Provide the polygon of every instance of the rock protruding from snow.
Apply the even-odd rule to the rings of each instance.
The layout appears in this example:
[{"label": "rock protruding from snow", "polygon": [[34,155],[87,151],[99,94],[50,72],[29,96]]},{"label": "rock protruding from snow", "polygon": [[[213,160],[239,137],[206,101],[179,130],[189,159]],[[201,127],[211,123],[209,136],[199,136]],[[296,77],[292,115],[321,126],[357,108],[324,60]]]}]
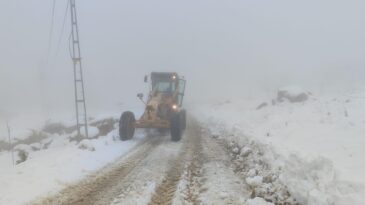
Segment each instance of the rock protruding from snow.
[{"label": "rock protruding from snow", "polygon": [[283,102],[285,99],[292,103],[302,102],[307,101],[309,97],[307,92],[302,89],[302,88],[294,86],[290,86],[288,87],[280,88],[278,91],[277,95],[277,99],[279,102]]}]

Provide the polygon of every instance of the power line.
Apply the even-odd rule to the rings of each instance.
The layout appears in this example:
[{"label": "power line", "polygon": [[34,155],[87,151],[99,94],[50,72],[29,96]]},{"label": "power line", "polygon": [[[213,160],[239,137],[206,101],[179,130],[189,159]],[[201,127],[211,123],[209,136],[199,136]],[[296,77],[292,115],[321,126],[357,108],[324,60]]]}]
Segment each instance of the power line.
[{"label": "power line", "polygon": [[66,9],[64,15],[63,22],[60,34],[58,41],[57,47],[56,47],[55,62],[57,58],[59,53],[61,42],[62,44],[62,39],[64,34],[65,26],[67,18],[69,7],[69,3],[71,2],[67,1]]},{"label": "power line", "polygon": [[56,4],[56,0],[53,0],[52,8],[52,12],[50,28],[49,35],[48,43],[47,54],[46,65],[48,65],[49,61],[50,54],[52,45],[53,35],[54,26],[55,12]]},{"label": "power line", "polygon": [[44,85],[45,83],[45,71],[49,65],[51,49],[52,45],[53,37],[54,24],[55,14],[56,4],[56,0],[53,0],[51,11],[51,19],[49,31],[48,41],[46,58],[43,67],[42,65],[42,70],[40,73],[40,81],[41,83],[40,90],[42,97],[43,104],[42,107],[43,112],[47,112],[48,108],[46,101],[47,101],[45,93],[46,92],[45,88],[48,87]]}]

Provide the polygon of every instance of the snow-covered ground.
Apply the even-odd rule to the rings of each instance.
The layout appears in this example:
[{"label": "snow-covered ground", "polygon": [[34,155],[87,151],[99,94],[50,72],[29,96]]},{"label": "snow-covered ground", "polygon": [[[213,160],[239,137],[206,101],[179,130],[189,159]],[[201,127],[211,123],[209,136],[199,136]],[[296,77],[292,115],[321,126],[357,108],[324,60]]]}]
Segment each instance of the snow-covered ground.
[{"label": "snow-covered ground", "polygon": [[[232,165],[240,176],[246,176],[244,183],[234,176],[226,181],[219,180],[230,173],[235,174],[230,170],[221,169],[219,163],[206,163],[207,175],[220,176],[211,178],[217,180],[207,180],[206,184],[210,187],[217,183],[224,187],[216,189],[211,189],[201,195],[202,199],[214,196],[226,197],[224,189],[232,188],[236,191],[242,189],[234,187],[243,183],[253,189],[263,192],[264,197],[259,197],[248,200],[248,204],[264,204],[265,191],[284,190],[283,193],[275,193],[278,197],[283,196],[287,186],[292,196],[302,204],[315,205],[360,205],[365,204],[365,163],[362,158],[365,154],[365,136],[365,89],[353,90],[345,92],[334,92],[325,94],[309,93],[297,87],[287,87],[280,90],[278,99],[276,93],[272,93],[268,96],[234,100],[224,99],[214,103],[196,104],[188,110],[201,121],[205,129],[209,127],[212,138],[226,139],[233,154],[237,155]],[[11,154],[7,151],[0,152],[0,204],[24,204],[37,198],[54,194],[66,186],[83,178],[127,153],[143,139],[143,134],[137,134],[133,140],[126,142],[119,141],[115,123],[114,129],[106,136],[98,136],[99,129],[92,125],[89,132],[98,138],[84,140],[78,143],[70,140],[76,133],[48,134],[39,141],[29,145],[19,145],[15,147],[15,161],[21,160],[21,150],[26,152],[26,161],[13,166]],[[32,123],[13,130],[18,139],[23,139],[33,132],[27,128],[32,125],[35,130],[40,130],[44,125],[34,118]],[[109,116],[98,116],[89,122],[93,124]],[[74,125],[73,121],[61,121],[66,127]],[[268,181],[275,181],[275,186],[266,183],[268,175],[273,177]],[[148,193],[152,192],[151,187],[147,185]],[[254,153],[247,157],[245,153]]]},{"label": "snow-covered ground", "polygon": [[[331,93],[319,95],[310,93],[309,99],[304,102],[293,103],[286,99],[279,103],[275,92],[264,98],[251,98],[235,100],[220,100],[222,102],[208,103],[192,106],[191,112],[220,136],[232,136],[229,140],[242,138],[244,143],[251,141],[259,144],[272,159],[272,166],[282,168],[281,181],[288,186],[292,194],[303,204],[321,205],[338,204],[344,205],[349,204],[365,204],[365,162],[363,158],[365,154],[365,89],[336,93]],[[296,96],[301,93],[301,89],[294,87],[283,89]]]},{"label": "snow-covered ground", "polygon": [[[24,204],[39,197],[43,197],[49,194],[54,194],[71,183],[78,181],[94,171],[99,169],[128,152],[142,140],[144,135],[138,133],[133,140],[126,142],[121,142],[118,136],[117,129],[115,129],[105,136],[100,136],[96,139],[84,140],[79,143],[70,141],[71,134],[58,135],[58,134],[51,135],[42,141],[31,146],[23,145],[17,147],[21,150],[26,150],[29,154],[27,160],[15,166],[12,165],[12,160],[11,153],[6,151],[0,152],[0,204]],[[18,152],[15,152],[15,160],[19,160]],[[98,130],[94,126],[91,130]]]}]

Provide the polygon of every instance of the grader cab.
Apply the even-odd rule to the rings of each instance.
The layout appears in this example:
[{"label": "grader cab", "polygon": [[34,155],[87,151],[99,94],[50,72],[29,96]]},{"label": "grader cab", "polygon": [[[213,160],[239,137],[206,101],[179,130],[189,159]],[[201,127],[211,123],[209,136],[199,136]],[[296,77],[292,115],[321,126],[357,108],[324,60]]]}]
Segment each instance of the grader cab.
[{"label": "grader cab", "polygon": [[[179,141],[186,127],[186,111],[182,108],[185,89],[186,80],[182,78],[176,73],[156,72],[152,72],[150,76],[151,82],[151,89],[146,102],[144,101],[142,92],[136,96],[145,104],[145,111],[138,121],[135,119],[135,115],[130,111],[124,112],[121,116],[119,123],[119,132],[121,140],[125,141],[131,139],[133,136],[136,128],[155,128],[159,130],[170,130],[171,137],[172,141]],[[149,78],[147,75],[144,82],[148,82]]]}]

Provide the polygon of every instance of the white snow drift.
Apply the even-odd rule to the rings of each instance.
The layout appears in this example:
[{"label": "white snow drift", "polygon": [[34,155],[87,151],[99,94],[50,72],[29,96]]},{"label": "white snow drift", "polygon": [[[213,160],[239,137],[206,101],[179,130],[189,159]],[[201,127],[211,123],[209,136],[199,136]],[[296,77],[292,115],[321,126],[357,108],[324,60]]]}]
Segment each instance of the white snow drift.
[{"label": "white snow drift", "polygon": [[[315,94],[311,94],[299,88],[291,86],[279,90],[279,93],[273,93],[265,98],[230,100],[223,100],[222,102],[196,105],[191,112],[215,132],[218,137],[222,132],[231,133],[237,138],[247,139],[261,145],[273,167],[280,168],[281,172],[280,178],[299,202],[311,205],[327,205],[334,204],[345,205],[349,204],[356,205],[365,204],[364,196],[365,192],[365,162],[363,158],[365,154],[365,89],[354,91],[339,92],[320,96]],[[254,184],[259,182],[260,178],[248,178],[248,182]],[[264,101],[267,105],[257,109]],[[292,100],[298,98],[302,100]],[[279,95],[282,99],[278,100]]]},{"label": "white snow drift", "polygon": [[[18,145],[15,149],[15,160],[19,160],[18,153],[23,150],[27,155],[27,160],[14,166],[13,167],[11,153],[6,151],[0,152],[0,204],[14,205],[25,204],[39,197],[43,197],[49,194],[54,194],[71,183],[78,181],[94,171],[99,169],[126,153],[132,148],[141,140],[143,135],[139,134],[131,141],[125,142],[120,141],[118,135],[117,130],[114,130],[106,136],[101,136],[96,139],[85,139],[79,143],[70,141],[71,135],[66,134],[62,135],[55,134],[48,137],[40,142],[29,145]],[[95,133],[95,129],[91,129]]]}]

